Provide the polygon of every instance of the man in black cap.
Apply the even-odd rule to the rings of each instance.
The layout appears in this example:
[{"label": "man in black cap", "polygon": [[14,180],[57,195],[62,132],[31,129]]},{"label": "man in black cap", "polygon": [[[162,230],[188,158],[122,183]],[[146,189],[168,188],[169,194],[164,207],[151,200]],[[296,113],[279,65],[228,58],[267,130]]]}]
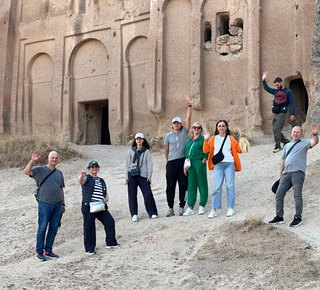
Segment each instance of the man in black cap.
[{"label": "man in black cap", "polygon": [[291,114],[290,119],[292,122],[295,118],[294,113],[295,115],[295,106],[293,94],[291,90],[284,87],[282,79],[278,77],[273,81],[277,89],[270,88],[267,84],[265,80],[267,76],[267,72],[263,72],[262,79],[263,88],[268,92],[274,96],[273,106],[272,111],[274,114],[272,123],[275,143],[275,147],[273,151],[275,153],[281,151],[283,147],[281,147],[281,141],[285,145],[290,142],[281,132],[284,126],[286,118],[287,111],[290,103],[291,109]]}]

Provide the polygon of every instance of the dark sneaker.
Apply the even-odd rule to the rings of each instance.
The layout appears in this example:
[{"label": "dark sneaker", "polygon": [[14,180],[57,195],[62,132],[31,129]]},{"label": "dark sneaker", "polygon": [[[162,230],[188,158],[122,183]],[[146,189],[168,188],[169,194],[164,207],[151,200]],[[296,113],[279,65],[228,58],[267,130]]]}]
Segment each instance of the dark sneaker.
[{"label": "dark sneaker", "polygon": [[276,146],[273,151],[273,153],[276,153],[282,150],[282,149],[283,148]]},{"label": "dark sneaker", "polygon": [[294,217],[293,221],[291,222],[290,227],[296,227],[302,224],[302,219],[299,217]]},{"label": "dark sneaker", "polygon": [[55,259],[59,258],[59,256],[50,251],[46,251],[45,253],[44,251],[44,256],[47,258],[51,259]]},{"label": "dark sneaker", "polygon": [[274,225],[283,224],[284,222],[284,221],[283,217],[276,216],[275,218],[274,216],[274,219],[270,221],[269,222],[270,225]]},{"label": "dark sneaker", "polygon": [[107,244],[106,248],[109,249],[116,248],[120,247],[120,244],[116,244],[118,245],[108,246]]},{"label": "dark sneaker", "polygon": [[93,255],[97,253],[94,251],[89,251],[85,253],[88,255]]},{"label": "dark sneaker", "polygon": [[166,217],[170,217],[175,215],[173,208],[169,208],[168,213],[167,211]]},{"label": "dark sneaker", "polygon": [[46,261],[46,257],[42,254],[44,253],[36,253],[35,258],[36,256],[36,259],[42,262],[42,261]]}]

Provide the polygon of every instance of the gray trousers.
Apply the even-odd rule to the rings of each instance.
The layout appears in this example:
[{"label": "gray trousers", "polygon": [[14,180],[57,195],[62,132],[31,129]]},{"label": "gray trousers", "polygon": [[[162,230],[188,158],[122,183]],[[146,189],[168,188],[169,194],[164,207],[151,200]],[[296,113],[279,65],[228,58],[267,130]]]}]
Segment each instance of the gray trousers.
[{"label": "gray trousers", "polygon": [[284,213],[283,206],[284,208],[284,197],[287,191],[293,186],[294,195],[295,203],[295,212],[296,210],[295,217],[301,218],[302,214],[303,205],[302,192],[303,184],[305,179],[305,175],[304,172],[300,171],[296,171],[292,172],[289,172],[282,175],[278,189],[276,193],[276,215],[280,217],[283,217]]},{"label": "gray trousers", "polygon": [[275,144],[276,147],[280,147],[280,143],[286,143],[290,142],[281,132],[284,126],[286,118],[286,113],[281,113],[277,114],[274,114],[272,123],[274,136]]}]

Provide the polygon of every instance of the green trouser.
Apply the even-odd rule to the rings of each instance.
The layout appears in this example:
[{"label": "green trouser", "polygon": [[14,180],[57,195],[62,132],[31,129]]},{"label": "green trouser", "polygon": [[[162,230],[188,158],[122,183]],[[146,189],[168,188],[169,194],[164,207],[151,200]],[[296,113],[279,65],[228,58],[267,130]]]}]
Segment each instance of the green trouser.
[{"label": "green trouser", "polygon": [[204,207],[206,205],[208,198],[208,189],[207,174],[206,163],[202,163],[202,160],[191,160],[191,166],[188,171],[188,198],[187,203],[189,207],[193,208],[196,202],[197,196],[197,188],[199,188],[200,198],[200,200],[199,205]]},{"label": "green trouser", "polygon": [[275,146],[280,148],[281,147],[280,144],[281,142],[285,144],[286,143],[290,142],[289,140],[285,138],[281,131],[282,131],[283,128],[285,123],[286,117],[286,113],[277,113],[279,114],[274,114],[272,123],[274,136],[275,144]]}]

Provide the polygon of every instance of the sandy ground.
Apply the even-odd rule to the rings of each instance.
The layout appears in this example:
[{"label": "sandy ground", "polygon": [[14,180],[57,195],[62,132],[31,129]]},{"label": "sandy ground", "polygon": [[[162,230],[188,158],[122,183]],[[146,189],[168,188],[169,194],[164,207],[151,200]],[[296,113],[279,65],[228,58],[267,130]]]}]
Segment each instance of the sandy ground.
[{"label": "sandy ground", "polygon": [[[36,184],[19,169],[1,170],[1,188],[0,223],[1,227],[0,244],[0,287],[15,289],[172,289],[320,289],[320,264],[319,181],[320,174],[317,167],[320,157],[320,145],[309,151],[307,172],[304,190],[304,202],[303,225],[296,228],[288,227],[294,215],[294,203],[292,191],[288,192],[285,201],[285,225],[270,226],[265,223],[275,216],[275,206],[274,195],[269,189],[278,176],[281,155],[272,153],[273,143],[271,136],[260,136],[254,138],[255,144],[249,153],[240,155],[243,171],[236,174],[236,195],[235,216],[227,218],[226,198],[225,187],[223,191],[223,209],[218,211],[218,216],[210,221],[207,217],[211,207],[211,195],[213,188],[213,171],[208,171],[209,189],[210,193],[205,215],[197,215],[198,204],[195,208],[196,214],[192,216],[183,216],[165,217],[167,209],[165,193],[165,160],[163,152],[153,152],[154,172],[152,187],[159,213],[158,220],[150,220],[145,210],[141,193],[139,193],[139,220],[136,224],[131,221],[128,208],[127,189],[124,183],[124,165],[128,147],[95,145],[89,146],[77,146],[85,155],[85,159],[58,165],[65,175],[66,211],[55,241],[54,252],[60,255],[59,259],[39,263],[35,258],[35,238],[37,227],[37,205],[32,193]],[[93,256],[85,256],[83,244],[82,215],[80,210],[81,190],[76,178],[92,158],[98,160],[101,165],[100,175],[106,181],[110,198],[109,209],[116,222],[117,238],[122,247],[115,249],[106,249],[103,228],[97,220],[97,254]],[[178,196],[176,195],[175,211],[178,212]]]}]

